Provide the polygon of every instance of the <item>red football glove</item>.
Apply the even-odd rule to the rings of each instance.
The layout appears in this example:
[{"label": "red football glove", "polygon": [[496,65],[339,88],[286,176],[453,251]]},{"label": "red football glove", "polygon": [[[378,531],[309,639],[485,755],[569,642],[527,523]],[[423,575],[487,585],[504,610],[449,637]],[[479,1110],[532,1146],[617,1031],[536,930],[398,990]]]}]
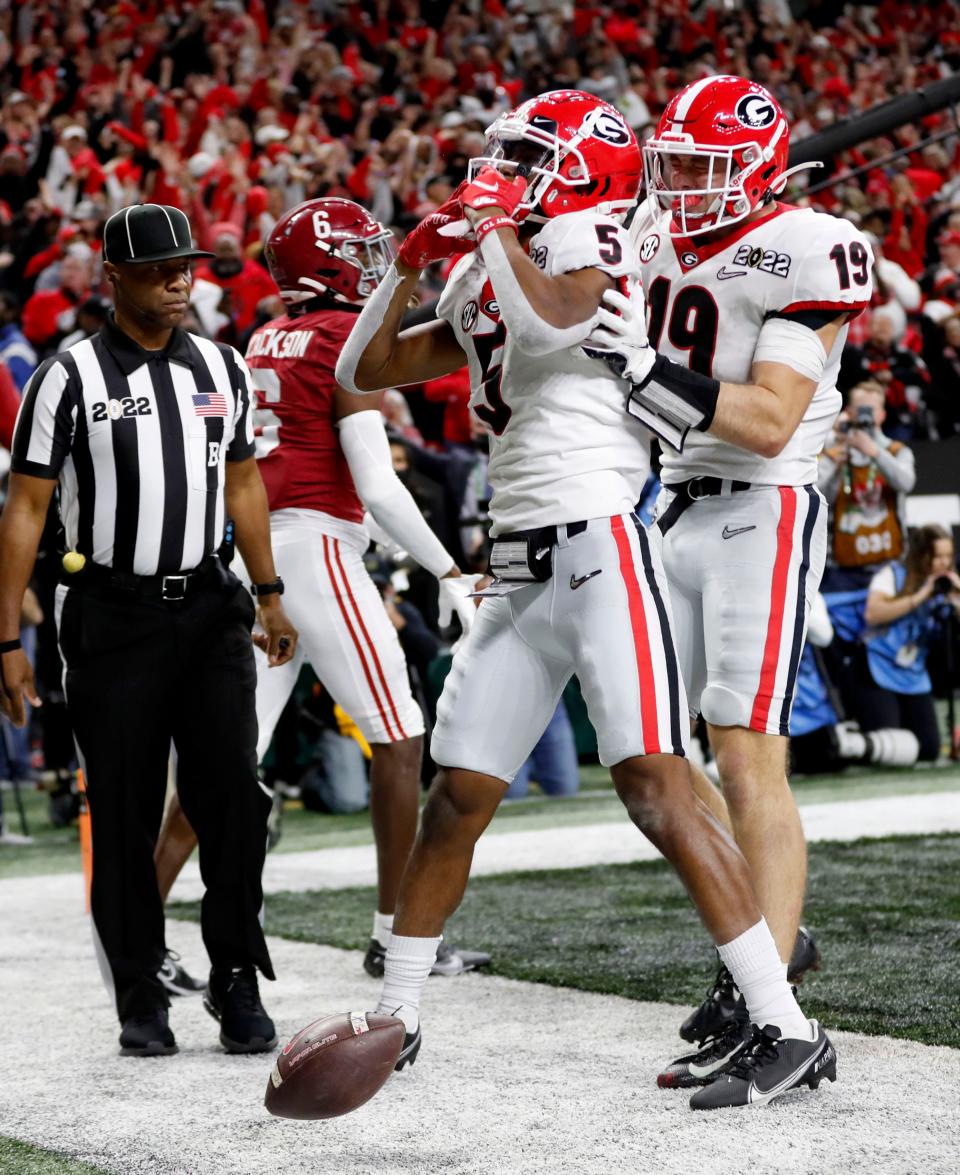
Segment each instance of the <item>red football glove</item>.
[{"label": "red football glove", "polygon": [[466,235],[472,231],[464,216],[460,196],[467,185],[465,180],[438,209],[429,215],[407,235],[398,250],[398,261],[412,268],[421,269],[434,262],[447,259],[455,255],[473,251],[476,247],[476,240]]},{"label": "red football glove", "polygon": [[485,212],[492,208],[500,208],[507,216],[517,220],[522,219],[527,210],[522,210],[517,216],[517,210],[527,191],[527,179],[521,176],[510,179],[493,167],[484,167],[470,183],[466,184],[459,198],[464,209],[470,209],[476,212]]}]

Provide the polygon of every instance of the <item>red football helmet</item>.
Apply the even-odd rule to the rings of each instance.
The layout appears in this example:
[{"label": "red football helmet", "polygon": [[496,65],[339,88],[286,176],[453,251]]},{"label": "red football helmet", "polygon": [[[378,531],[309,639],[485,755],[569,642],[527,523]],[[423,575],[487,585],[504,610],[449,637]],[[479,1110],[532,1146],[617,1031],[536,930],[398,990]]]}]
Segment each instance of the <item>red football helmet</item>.
[{"label": "red football helmet", "polygon": [[569,212],[591,209],[610,215],[626,212],[635,203],[640,180],[640,151],[634,134],[616,108],[590,94],[573,90],[557,90],[538,96],[500,117],[488,128],[484,156],[471,159],[468,174],[471,181],[482,168],[489,165],[510,176],[518,174],[529,178],[527,192],[517,211],[541,222]]},{"label": "red football helmet", "polygon": [[670,236],[692,236],[741,221],[768,198],[781,192],[785,183],[790,129],[780,105],[763,86],[736,76],[714,76],[687,85],[667,105],[654,136],[643,144],[643,164],[648,196],[656,212],[664,209],[673,213]]},{"label": "red football helmet", "polygon": [[387,271],[395,256],[394,235],[361,206],[347,199],[331,197],[304,202],[280,217],[266,242],[265,255],[271,275],[279,287],[281,296],[289,306],[329,292],[339,301],[358,302],[368,298]]}]

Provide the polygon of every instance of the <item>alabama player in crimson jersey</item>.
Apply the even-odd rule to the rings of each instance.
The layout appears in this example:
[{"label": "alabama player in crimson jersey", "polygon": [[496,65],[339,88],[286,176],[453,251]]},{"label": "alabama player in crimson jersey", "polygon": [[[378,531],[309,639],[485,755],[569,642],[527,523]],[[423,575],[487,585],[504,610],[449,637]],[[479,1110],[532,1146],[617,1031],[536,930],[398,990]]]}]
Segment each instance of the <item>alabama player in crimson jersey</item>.
[{"label": "alabama player in crimson jersey", "polygon": [[[643,153],[648,199],[631,228],[641,266],[643,294],[628,300],[614,292],[589,343],[631,381],[629,411],[663,437],[662,494],[657,516],[677,626],[677,643],[691,711],[706,719],[734,835],[750,866],[758,898],[786,967],[799,944],[793,972],[817,962],[816,946],[797,932],[806,882],[806,847],[798,813],[785,775],[789,719],[807,616],[824,570],[827,508],[816,486],[818,455],[841,404],[835,383],[848,324],[870,301],[872,256],[868,242],[849,221],[776,201],[785,184],[789,131],[783,111],[764,87],[737,77],[713,77],[691,84],[671,100]],[[704,1047],[680,1059],[663,1075],[663,1084],[698,1084],[725,1060],[740,1066],[762,1039],[751,1036],[746,1010],[725,967],[714,988],[680,1032]],[[711,1086],[717,1104],[731,1104],[744,1097],[749,1074]],[[723,814],[704,779],[700,793]]]},{"label": "alabama player in crimson jersey", "polygon": [[[640,160],[636,140],[617,110],[585,92],[557,91],[529,101],[490,127],[484,156],[471,162],[471,179],[405,239],[396,262],[358,318],[337,366],[338,383],[358,392],[437,377],[469,362],[473,412],[489,426],[492,536],[491,569],[496,577],[466,643],[458,650],[440,702],[430,751],[442,769],[429,794],[419,837],[401,886],[379,1009],[401,1016],[408,1030],[399,1064],[412,1060],[420,1046],[419,1002],[444,923],[462,899],[476,841],[491,819],[507,787],[546,725],[567,680],[577,672],[601,753],[630,817],[675,866],[769,1041],[767,1064],[793,1064],[793,1080],[764,1088],[758,1099],[768,1100],[791,1085],[833,1076],[831,1045],[797,1007],[751,889],[745,860],[694,791],[684,755],[688,728],[659,553],[632,513],[649,471],[649,435],[641,423],[625,416],[623,383],[578,349],[595,325],[604,292],[635,282],[640,267],[619,217],[636,199]],[[434,322],[400,332],[401,316],[423,266],[460,249],[472,250],[452,270]]]},{"label": "alabama player in crimson jersey", "polygon": [[[378,864],[378,907],[364,967],[373,975],[381,974],[397,889],[416,832],[424,720],[410,690],[405,659],[396,632],[362,560],[370,540],[363,523],[365,508],[391,539],[440,579],[441,617],[455,609],[466,631],[476,610],[467,597],[478,577],[462,575],[394,473],[379,403],[338,388],[334,375],[336,359],[364,301],[373,291],[393,258],[393,235],[359,205],[339,197],[307,201],[284,215],[272,230],[264,253],[288,311],[261,327],[250,338],[246,357],[259,398],[255,422],[258,465],[268,495],[272,543],[278,572],[285,584],[285,610],[300,619],[301,643],[294,658],[284,666],[269,669],[263,657],[258,660],[257,712],[259,724],[258,757],[265,753],[305,658],[331,697],[350,715],[371,746],[370,805]],[[489,956],[445,946],[434,972],[450,975],[489,962]]]}]

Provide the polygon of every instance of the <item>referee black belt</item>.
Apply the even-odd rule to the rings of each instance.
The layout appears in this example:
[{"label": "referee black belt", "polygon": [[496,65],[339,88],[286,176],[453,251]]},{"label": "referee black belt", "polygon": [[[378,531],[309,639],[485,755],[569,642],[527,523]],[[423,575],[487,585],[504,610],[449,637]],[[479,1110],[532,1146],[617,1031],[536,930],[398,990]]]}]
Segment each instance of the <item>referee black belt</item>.
[{"label": "referee black belt", "polygon": [[71,586],[96,586],[130,597],[178,602],[186,599],[198,589],[209,584],[218,577],[219,559],[214,555],[209,555],[192,571],[175,574],[140,575],[130,572],[121,571],[88,561],[81,572],[66,577],[65,582]]},{"label": "referee black belt", "polygon": [[657,525],[662,534],[666,534],[691,504],[704,498],[748,490],[752,488],[751,483],[712,476],[700,476],[683,483],[667,484],[666,488],[676,495],[662,516],[657,521]]}]

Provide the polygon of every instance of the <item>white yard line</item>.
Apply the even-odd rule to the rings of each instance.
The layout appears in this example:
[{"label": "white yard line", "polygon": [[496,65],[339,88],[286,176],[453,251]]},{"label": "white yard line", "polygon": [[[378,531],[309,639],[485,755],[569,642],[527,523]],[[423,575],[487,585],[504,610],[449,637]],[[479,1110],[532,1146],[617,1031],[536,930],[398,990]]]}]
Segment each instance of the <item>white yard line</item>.
[{"label": "white yard line", "polygon": [[[431,980],[425,997],[425,1043],[419,1060],[356,1114],[330,1122],[298,1123],[272,1119],[261,1106],[271,1059],[224,1056],[216,1044],[216,1027],[196,999],[175,1001],[171,1019],[182,1051],[175,1058],[125,1059],[116,1056],[117,1025],[98,976],[76,877],[14,879],[0,884],[0,996],[5,1064],[0,1072],[0,1132],[87,1160],[117,1175],[613,1175],[810,1175],[814,1173],[955,1175],[960,1051],[837,1032],[840,1080],[813,1093],[803,1089],[764,1109],[694,1115],[683,1092],[658,1091],[652,1081],[659,1065],[678,1051],[676,1008],[480,976]],[[263,992],[283,1038],[325,1012],[372,1006],[380,986],[361,972],[359,954],[273,939],[270,944],[280,979]],[[176,938],[189,966],[200,974],[204,956],[198,926],[181,922]]]},{"label": "white yard line", "polygon": [[[660,854],[632,827],[625,815],[615,823],[506,832],[488,832],[477,845],[472,874],[478,876],[517,870],[570,868],[656,859]],[[812,841],[850,840],[865,837],[960,831],[960,791],[803,805],[799,806],[807,838]],[[372,844],[318,851],[269,854],[265,867],[264,884],[266,892],[330,888],[375,884],[375,859]],[[198,867],[194,861],[185,868],[172,893],[173,900],[198,899],[202,893]]]}]

